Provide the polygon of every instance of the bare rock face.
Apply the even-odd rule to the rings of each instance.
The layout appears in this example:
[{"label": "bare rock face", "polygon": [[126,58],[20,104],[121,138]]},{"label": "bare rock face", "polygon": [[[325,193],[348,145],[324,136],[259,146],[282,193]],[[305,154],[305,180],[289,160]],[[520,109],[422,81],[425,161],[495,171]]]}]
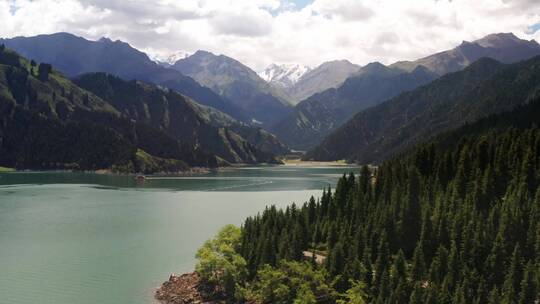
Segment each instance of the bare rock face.
[{"label": "bare rock face", "polygon": [[295,105],[301,101],[317,93],[340,86],[346,79],[359,71],[360,67],[346,60],[336,60],[325,62],[315,68],[311,68],[300,64],[284,64],[280,65],[272,64],[259,74],[260,76],[272,86],[283,89],[290,98],[290,101]]},{"label": "bare rock face", "polygon": [[346,60],[336,60],[323,63],[317,67],[303,74],[297,81],[294,86],[288,90],[288,93],[297,103],[317,93],[330,89],[339,87],[346,79],[360,70],[360,66],[354,64]]},{"label": "bare rock face", "polygon": [[459,71],[463,69],[479,59],[485,57],[494,59],[502,63],[513,63],[531,58],[540,54],[540,45],[534,40],[529,41],[521,39],[510,33],[498,33],[488,35],[480,39],[470,42],[464,41],[458,46],[450,50],[441,52],[413,61],[402,61],[393,64],[389,67],[410,71],[420,65],[441,76],[453,72]]},{"label": "bare rock face", "polygon": [[203,85],[210,88],[217,93],[225,97],[238,107],[253,121],[260,122],[264,126],[278,121],[291,111],[291,107],[288,96],[279,88],[271,86],[254,71],[240,62],[230,57],[223,55],[218,55],[205,51],[200,50],[192,55],[176,62],[171,68],[181,72],[183,74],[191,77]]},{"label": "bare rock face", "polygon": [[292,88],[299,80],[303,75],[312,70],[310,67],[300,64],[272,64],[263,71],[259,73],[260,77],[264,79],[267,82],[274,86],[280,87],[284,89]]}]

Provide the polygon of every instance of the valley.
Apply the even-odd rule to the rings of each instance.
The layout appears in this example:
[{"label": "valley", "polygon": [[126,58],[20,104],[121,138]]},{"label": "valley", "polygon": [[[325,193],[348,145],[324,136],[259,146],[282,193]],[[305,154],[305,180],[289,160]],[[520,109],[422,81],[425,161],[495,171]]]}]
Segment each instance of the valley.
[{"label": "valley", "polygon": [[0,1],[0,278],[0,302],[14,304],[128,303],[355,304],[540,304],[540,43],[540,5],[533,1],[377,1],[318,0],[266,1],[29,1]]}]

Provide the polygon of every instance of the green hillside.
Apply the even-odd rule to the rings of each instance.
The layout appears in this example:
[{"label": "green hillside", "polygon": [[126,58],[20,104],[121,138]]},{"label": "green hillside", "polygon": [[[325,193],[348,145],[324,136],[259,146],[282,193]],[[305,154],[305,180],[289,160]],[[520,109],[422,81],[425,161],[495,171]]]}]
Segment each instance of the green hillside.
[{"label": "green hillside", "polygon": [[162,171],[173,172],[186,170],[191,166],[213,167],[233,163],[278,163],[274,155],[285,153],[289,150],[269,133],[261,129],[248,126],[215,109],[200,105],[186,97],[171,90],[137,81],[125,81],[117,77],[100,73],[89,74],[78,77],[72,82],[47,64],[36,64],[3,47],[0,54],[0,106],[3,122],[1,148],[3,152],[0,165],[25,169],[73,169],[86,170],[109,169],[124,171]]},{"label": "green hillside", "polygon": [[429,84],[412,91],[404,93],[379,105],[361,112],[357,114],[343,126],[331,134],[317,147],[306,154],[305,159],[329,160],[346,159],[363,163],[379,162],[412,147],[415,143],[422,142],[441,132],[464,125],[491,114],[509,110],[538,96],[540,79],[540,56],[529,60],[509,65],[504,65],[492,59],[483,58],[461,71],[444,76]]},{"label": "green hillside", "polygon": [[332,88],[316,94],[302,101],[294,107],[294,111],[271,129],[282,141],[293,148],[301,150],[311,149],[322,141],[326,136],[349,120],[355,113],[378,104],[403,92],[411,90],[430,82],[437,76],[426,69],[421,66],[409,73],[391,69],[379,63],[371,63],[349,78],[337,88]]},{"label": "green hillside", "polygon": [[[247,219],[239,232],[229,227],[199,250],[197,270],[207,285],[217,284],[221,295],[249,303],[528,303],[537,303],[540,299],[540,166],[540,98],[517,108],[513,111],[489,117],[445,134],[375,168],[363,167],[359,175],[344,176],[333,191],[327,189],[319,200],[311,199],[303,205],[280,210],[270,206],[261,214]],[[213,251],[220,252],[229,248],[224,258],[230,264],[212,264]],[[211,247],[222,242],[231,247]],[[228,284],[227,278],[234,278],[237,284]],[[318,254],[317,259],[307,258],[313,253]],[[225,270],[225,276],[212,276]]]},{"label": "green hillside", "polygon": [[[288,150],[272,136],[262,134],[260,129],[249,127],[214,109],[196,104],[195,102],[180,94],[170,90],[138,81],[125,81],[117,77],[101,73],[84,74],[74,80],[76,84],[106,100],[125,117],[150,126],[163,132],[188,146],[196,147],[213,154],[231,163],[275,163],[273,151],[284,152]],[[249,129],[255,133],[259,132],[264,138],[252,144],[236,131],[245,129]],[[265,147],[265,143],[276,147]],[[244,132],[249,136],[249,131]]]},{"label": "green hillside", "polygon": [[115,110],[100,99],[77,87],[52,70],[50,66],[26,61],[15,53],[0,46],[0,95],[1,123],[0,136],[1,140],[0,153],[2,166],[21,168],[54,168],[99,169],[110,168],[114,166],[130,167],[131,158],[134,154],[134,147],[119,134],[108,128],[85,123],[63,123],[59,120],[75,110],[94,111],[114,114]]}]

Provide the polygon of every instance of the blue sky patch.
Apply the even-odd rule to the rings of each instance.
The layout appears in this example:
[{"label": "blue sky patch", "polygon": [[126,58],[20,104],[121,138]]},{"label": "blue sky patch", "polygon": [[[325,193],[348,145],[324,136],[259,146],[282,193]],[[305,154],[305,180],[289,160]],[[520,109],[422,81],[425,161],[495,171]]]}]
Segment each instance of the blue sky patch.
[{"label": "blue sky patch", "polygon": [[274,10],[270,9],[266,10],[271,13],[274,17],[278,15],[281,12],[288,10],[292,10],[296,11],[302,9],[313,2],[315,0],[282,0],[280,8]]},{"label": "blue sky patch", "polygon": [[310,4],[314,1],[312,0],[293,0],[290,2],[294,3],[297,9],[301,9]]},{"label": "blue sky patch", "polygon": [[9,3],[9,10],[11,15],[15,15],[15,14],[19,8],[16,4],[16,1],[14,0],[10,0]]},{"label": "blue sky patch", "polygon": [[533,34],[540,30],[540,22],[537,23],[530,26],[529,27],[527,31],[527,34]]}]

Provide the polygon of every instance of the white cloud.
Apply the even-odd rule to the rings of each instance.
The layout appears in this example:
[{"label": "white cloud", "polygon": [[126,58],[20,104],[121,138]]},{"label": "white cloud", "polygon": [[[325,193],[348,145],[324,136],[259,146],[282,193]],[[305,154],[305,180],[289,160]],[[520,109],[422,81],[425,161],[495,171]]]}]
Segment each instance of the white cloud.
[{"label": "white cloud", "polygon": [[337,17],[347,21],[360,21],[365,20],[373,16],[375,12],[366,5],[362,1],[354,0],[343,0],[339,1],[331,0],[320,0],[315,2],[314,2],[311,8],[318,13],[322,14],[328,18],[333,18]]},{"label": "white cloud", "polygon": [[238,36],[255,37],[268,35],[271,31],[273,18],[266,10],[252,10],[247,12],[239,12],[235,11],[223,12],[217,12],[209,20],[210,25],[213,27],[215,34],[232,35]]},{"label": "white cloud", "polygon": [[540,22],[540,1],[532,0],[316,0],[301,9],[296,9],[292,0],[160,0],[153,1],[131,0],[0,0],[0,37],[9,37],[66,31],[92,39],[96,39],[102,36],[124,40],[136,47],[162,57],[180,50],[190,52],[202,49],[231,56],[258,70],[273,62],[315,65],[328,60],[345,58],[362,65],[375,60],[385,63],[406,59],[413,59],[455,46],[463,40],[473,40],[494,32],[513,32],[520,37],[528,39],[540,39],[540,31],[532,32],[530,27]]}]

